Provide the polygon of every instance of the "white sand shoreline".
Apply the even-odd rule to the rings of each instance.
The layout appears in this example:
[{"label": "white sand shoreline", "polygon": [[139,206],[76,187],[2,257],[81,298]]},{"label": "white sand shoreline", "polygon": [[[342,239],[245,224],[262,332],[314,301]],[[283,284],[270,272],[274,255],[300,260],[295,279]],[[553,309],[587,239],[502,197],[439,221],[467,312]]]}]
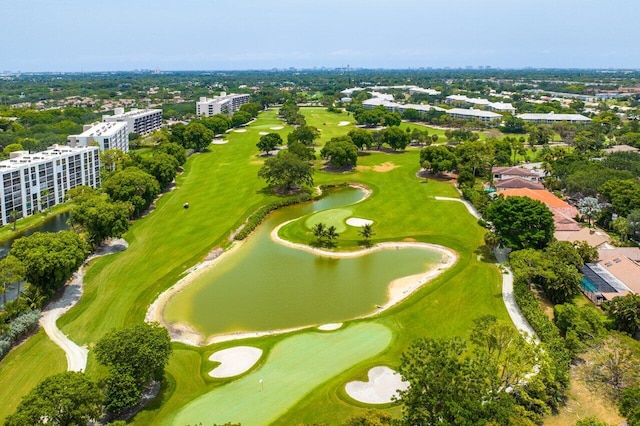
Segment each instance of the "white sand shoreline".
[{"label": "white sand shoreline", "polygon": [[[186,275],[168,289],[161,293],[149,307],[145,318],[146,322],[157,322],[168,329],[172,341],[180,342],[194,346],[206,346],[215,343],[287,333],[319,326],[316,324],[276,330],[230,333],[205,337],[188,324],[181,323],[171,324],[165,321],[163,313],[167,305],[175,295],[179,293],[201,275],[217,264],[220,260],[241,247],[244,241],[233,243],[229,249],[223,252],[219,249],[214,250],[201,262],[186,271]],[[296,218],[278,225],[270,234],[273,241],[287,247],[330,258],[354,258],[378,251],[383,250],[407,248],[417,248],[439,252],[442,256],[442,261],[423,273],[399,278],[390,283],[388,289],[388,301],[383,305],[378,306],[376,310],[357,318],[364,318],[373,316],[396,305],[455,264],[459,258],[456,252],[446,247],[433,244],[417,242],[390,242],[380,243],[368,248],[347,252],[334,252],[288,241],[278,237],[278,231]],[[357,202],[362,201],[370,196],[372,191],[363,185],[351,184],[364,191],[364,197]]]}]

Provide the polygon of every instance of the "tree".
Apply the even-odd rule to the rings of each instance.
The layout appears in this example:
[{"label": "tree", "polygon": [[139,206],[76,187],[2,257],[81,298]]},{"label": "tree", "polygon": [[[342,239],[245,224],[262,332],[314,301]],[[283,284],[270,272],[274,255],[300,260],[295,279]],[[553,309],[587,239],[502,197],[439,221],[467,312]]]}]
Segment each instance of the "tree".
[{"label": "tree", "polygon": [[312,228],[312,234],[316,237],[318,245],[322,245],[326,235],[326,226],[323,222],[319,222],[315,224],[314,224]]},{"label": "tree", "polygon": [[622,397],[619,406],[620,413],[627,418],[628,426],[636,426],[640,425],[640,385],[629,387],[622,391]]},{"label": "tree", "polygon": [[553,135],[553,131],[549,127],[545,125],[533,125],[529,127],[529,141],[530,145],[543,145],[548,144],[551,139]]},{"label": "tree", "polygon": [[373,137],[371,132],[363,129],[354,129],[349,131],[348,135],[352,141],[358,148],[362,150],[370,148],[373,144]]},{"label": "tree", "polygon": [[5,156],[8,156],[13,152],[25,150],[21,144],[17,143],[12,143],[14,144],[8,144],[8,145],[4,147],[3,152]]},{"label": "tree", "polygon": [[507,116],[503,121],[503,132],[506,133],[518,134],[522,134],[526,133],[524,120],[511,116]]},{"label": "tree", "polygon": [[404,150],[409,143],[410,139],[406,132],[397,127],[391,127],[384,129],[380,132],[383,142],[387,144],[388,146],[394,150]]},{"label": "tree", "polygon": [[451,171],[455,169],[457,164],[457,157],[451,149],[445,146],[439,145],[434,145],[423,148],[420,152],[420,166],[430,171],[435,174],[441,173],[447,171]]},{"label": "tree", "polygon": [[393,425],[393,420],[391,415],[383,411],[373,410],[368,410],[366,413],[348,418],[341,426],[378,426]]},{"label": "tree", "polygon": [[358,233],[363,239],[364,240],[364,244],[368,246],[370,243],[371,238],[375,235],[375,231],[373,229],[372,224],[368,223],[366,223],[361,229]]},{"label": "tree", "polygon": [[202,150],[209,146],[214,137],[214,133],[203,125],[199,123],[193,123],[193,122],[188,125],[184,131],[182,145],[187,149],[192,149],[198,151]]},{"label": "tree", "polygon": [[307,161],[311,161],[316,159],[314,147],[308,146],[300,142],[295,142],[288,145],[287,149],[290,153],[295,155],[302,160]]},{"label": "tree", "polygon": [[294,186],[307,184],[313,186],[313,170],[312,166],[292,153],[285,151],[281,151],[274,157],[267,159],[261,168],[258,173],[258,177],[265,179],[268,185],[288,190],[292,189]]},{"label": "tree", "polygon": [[288,134],[287,139],[288,146],[289,145],[295,142],[299,142],[305,145],[309,146],[313,145],[315,140],[319,136],[319,132],[317,128],[310,126],[303,125],[298,127]]},{"label": "tree", "polygon": [[164,371],[172,352],[171,341],[168,332],[157,323],[142,323],[131,327],[110,331],[96,343],[94,351],[98,362],[109,368],[109,378],[107,382],[107,407],[111,407],[114,412],[131,405],[136,396],[141,394],[143,388],[152,381],[160,381],[164,379]]},{"label": "tree", "polygon": [[127,169],[117,172],[103,183],[103,188],[112,200],[117,201],[129,202],[134,206],[133,215],[136,216],[141,214],[144,209],[148,207],[160,192],[160,187],[157,181],[154,177],[140,169],[135,167],[129,167]]},{"label": "tree", "polygon": [[258,116],[258,114],[262,108],[260,104],[253,102],[252,102],[241,105],[239,111],[248,113],[250,116],[254,118]]},{"label": "tree", "polygon": [[133,162],[129,154],[125,153],[119,149],[108,149],[101,153],[100,154],[100,159],[103,170],[105,177],[107,177],[113,172],[123,170],[133,164]]},{"label": "tree", "polygon": [[505,246],[517,250],[525,248],[544,248],[552,239],[555,226],[552,213],[542,202],[525,197],[512,196],[507,198],[499,197],[490,204],[486,211],[486,217],[492,224],[496,232]]},{"label": "tree", "polygon": [[592,225],[592,219],[596,217],[602,211],[602,207],[597,199],[593,197],[586,197],[581,199],[578,203],[577,207],[580,212],[582,216],[586,217],[590,228]]},{"label": "tree", "polygon": [[102,413],[102,395],[97,385],[80,372],[64,372],[45,379],[26,395],[22,399],[15,412],[5,420],[5,425],[10,426],[39,425],[84,425],[92,421],[98,421]]},{"label": "tree", "polygon": [[402,114],[402,119],[410,121],[419,121],[421,117],[421,115],[419,111],[415,109],[411,108],[406,108]]},{"label": "tree", "polygon": [[251,121],[252,117],[249,113],[241,111],[237,111],[231,116],[232,127],[238,127],[247,123]]},{"label": "tree", "polygon": [[469,141],[456,146],[455,151],[459,163],[463,164],[471,169],[474,176],[490,174],[490,170],[489,169],[495,160],[493,151],[490,145],[480,141]]},{"label": "tree", "polygon": [[21,213],[17,210],[13,209],[9,214],[9,217],[13,224],[12,229],[14,231],[16,231],[17,221],[17,219],[21,217]]},{"label": "tree", "polygon": [[200,120],[202,124],[210,130],[216,135],[225,133],[232,125],[231,119],[227,116],[223,114],[217,114],[211,117],[204,117]]},{"label": "tree", "polygon": [[600,186],[599,190],[606,200],[610,202],[613,209],[619,216],[627,216],[634,207],[635,206],[640,206],[640,184],[637,179],[627,179],[623,180],[619,179],[610,179]]},{"label": "tree", "polygon": [[86,241],[79,235],[72,231],[61,231],[53,233],[44,233],[38,232],[14,241],[11,247],[11,253],[24,264],[26,271],[25,277],[29,283],[43,290],[45,294],[50,295],[57,291],[82,264],[88,253],[88,247]]},{"label": "tree", "polygon": [[640,295],[631,293],[623,297],[615,297],[610,301],[603,302],[603,308],[607,314],[613,321],[614,326],[618,330],[631,335],[634,335],[640,326]]},{"label": "tree", "polygon": [[180,145],[175,143],[168,142],[170,143],[163,143],[159,145],[155,148],[155,153],[164,153],[170,155],[177,160],[179,167],[185,164],[187,160],[185,148]]},{"label": "tree", "polygon": [[334,138],[327,142],[320,152],[321,158],[328,160],[331,165],[337,168],[350,168],[356,165],[358,156],[358,149],[348,136],[343,136]]},{"label": "tree", "polygon": [[492,231],[488,231],[484,236],[484,241],[486,246],[492,251],[499,246],[501,242],[500,238],[496,233]]},{"label": "tree", "polygon": [[403,405],[403,423],[414,425],[453,424],[472,424],[482,418],[482,402],[489,390],[485,380],[484,368],[470,358],[461,356],[466,352],[466,344],[460,339],[439,340],[422,338],[412,344],[407,351],[402,354],[399,371],[404,381],[409,383],[409,389],[398,392]]},{"label": "tree", "polygon": [[276,133],[270,133],[261,136],[258,143],[257,142],[256,147],[267,155],[278,146],[282,145],[283,141],[280,135]]},{"label": "tree", "polygon": [[332,225],[327,228],[326,227],[325,237],[327,241],[327,245],[331,246],[334,244],[334,240],[338,238],[340,236],[339,235],[336,230],[335,226]]},{"label": "tree", "polygon": [[[13,283],[17,283],[25,279],[26,269],[23,263],[13,255],[9,255],[0,260],[0,282],[3,288],[3,306],[7,305],[6,297],[7,287]],[[19,293],[19,287],[18,289],[18,295]]]},{"label": "tree", "polygon": [[128,202],[117,201],[115,202],[110,202],[103,196],[94,196],[77,204],[72,208],[69,223],[76,229],[84,230],[87,234],[87,238],[90,244],[96,246],[106,239],[112,237],[120,237],[129,229],[129,218],[133,210],[133,206]]},{"label": "tree", "polygon": [[172,182],[176,175],[180,164],[176,158],[169,154],[161,152],[156,152],[149,157],[143,157],[139,163],[139,168],[153,176],[157,180],[161,187],[165,187],[168,183]]}]

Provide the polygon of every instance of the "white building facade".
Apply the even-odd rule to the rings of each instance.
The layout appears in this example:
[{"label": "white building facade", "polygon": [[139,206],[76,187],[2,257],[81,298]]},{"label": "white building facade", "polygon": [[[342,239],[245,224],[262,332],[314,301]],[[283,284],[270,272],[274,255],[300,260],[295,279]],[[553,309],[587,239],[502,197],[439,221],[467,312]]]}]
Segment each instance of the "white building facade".
[{"label": "white building facade", "polygon": [[250,100],[250,94],[231,94],[227,95],[225,92],[221,92],[221,94],[212,98],[201,97],[199,101],[196,104],[196,114],[198,118],[203,117],[209,117],[218,114],[224,114],[230,116],[235,112],[239,110],[242,105],[248,103]]},{"label": "white building facade", "polygon": [[48,149],[41,152],[30,154],[26,151],[12,152],[9,160],[0,161],[0,219],[3,226],[13,221],[13,214],[18,218],[29,216],[45,208],[51,207],[63,202],[67,191],[81,185],[85,185],[95,188],[99,186],[100,167],[99,150],[98,146],[80,147],[73,147],[54,145]]},{"label": "white building facade", "polygon": [[563,122],[587,124],[587,123],[591,122],[591,119],[587,117],[580,114],[566,114],[550,112],[551,113],[526,113],[518,115],[517,117],[527,122],[539,124],[552,124],[558,122]]},{"label": "white building facade", "polygon": [[136,133],[142,135],[146,135],[161,128],[162,124],[162,109],[133,109],[127,112],[125,112],[124,108],[115,108],[114,115],[103,115],[103,122],[126,122],[127,124],[128,133]]},{"label": "white building facade", "polygon": [[97,144],[102,152],[108,149],[119,149],[126,153],[129,151],[129,138],[128,125],[126,121],[121,121],[117,122],[100,122],[89,125],[85,125],[81,134],[77,135],[70,135],[67,140],[67,144],[72,147],[85,147]]}]

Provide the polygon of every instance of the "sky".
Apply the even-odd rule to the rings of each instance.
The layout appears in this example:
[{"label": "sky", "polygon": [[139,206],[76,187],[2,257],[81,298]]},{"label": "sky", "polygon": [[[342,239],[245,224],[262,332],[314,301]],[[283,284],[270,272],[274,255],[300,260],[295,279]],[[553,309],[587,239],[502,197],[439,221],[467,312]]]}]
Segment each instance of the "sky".
[{"label": "sky", "polygon": [[55,72],[125,71],[139,69],[180,70],[228,70],[319,67],[394,68],[491,66],[497,68],[640,68],[640,46],[638,34],[640,3],[636,0],[265,0],[2,0],[0,32],[0,71]]}]

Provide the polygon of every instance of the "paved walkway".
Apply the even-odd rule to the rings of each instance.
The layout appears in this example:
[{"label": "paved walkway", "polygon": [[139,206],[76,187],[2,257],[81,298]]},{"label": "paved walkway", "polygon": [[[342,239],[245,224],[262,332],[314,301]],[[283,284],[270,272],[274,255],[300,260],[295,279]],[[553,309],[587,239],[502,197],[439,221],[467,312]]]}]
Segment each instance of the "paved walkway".
[{"label": "paved walkway", "polygon": [[96,253],[89,257],[65,286],[64,292],[60,298],[48,304],[45,308],[39,321],[49,338],[64,351],[67,359],[68,367],[68,371],[84,371],[87,363],[88,348],[79,346],[68,338],[57,326],[57,319],[59,318],[79,301],[82,294],[85,269],[88,262],[94,258],[124,250],[128,245],[126,241],[122,239],[116,239],[110,241],[107,245],[97,250]]},{"label": "paved walkway", "polygon": [[507,267],[505,263],[508,259],[508,254],[507,250],[501,249],[496,249],[494,252],[495,256],[503,270],[502,277],[503,277],[502,292],[502,297],[510,317],[515,326],[519,331],[532,337],[536,343],[540,343],[537,337],[535,332],[521,312],[513,294],[513,275],[511,270]]},{"label": "paved walkway", "polygon": [[[502,274],[503,283],[502,286],[502,297],[510,317],[516,328],[520,331],[532,337],[537,344],[539,341],[535,332],[521,312],[515,300],[513,292],[513,276],[512,271],[505,265],[508,258],[508,250],[500,249],[496,249],[494,253],[503,273]],[[480,220],[481,216],[469,201],[459,198],[444,197],[436,196],[435,200],[452,201],[460,202],[465,205],[470,214]]]},{"label": "paved walkway", "polygon": [[443,197],[439,196],[435,196],[436,201],[437,200],[446,201],[453,201],[463,203],[471,215],[475,217],[476,219],[480,219],[482,217],[469,201],[465,200],[461,198]]}]

